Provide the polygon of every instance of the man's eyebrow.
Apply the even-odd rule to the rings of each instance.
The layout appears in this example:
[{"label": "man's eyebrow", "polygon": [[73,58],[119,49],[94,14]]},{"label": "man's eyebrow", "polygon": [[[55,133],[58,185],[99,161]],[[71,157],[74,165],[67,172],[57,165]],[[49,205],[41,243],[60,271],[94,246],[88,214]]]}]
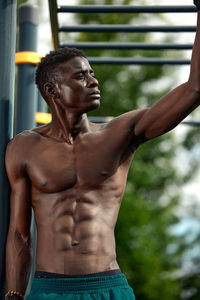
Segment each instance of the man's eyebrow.
[{"label": "man's eyebrow", "polygon": [[[74,76],[79,74],[83,74],[87,73],[87,70],[83,70],[79,69],[81,70],[75,72],[73,75]],[[92,72],[94,75],[94,72],[91,68],[89,71],[90,75]]]}]

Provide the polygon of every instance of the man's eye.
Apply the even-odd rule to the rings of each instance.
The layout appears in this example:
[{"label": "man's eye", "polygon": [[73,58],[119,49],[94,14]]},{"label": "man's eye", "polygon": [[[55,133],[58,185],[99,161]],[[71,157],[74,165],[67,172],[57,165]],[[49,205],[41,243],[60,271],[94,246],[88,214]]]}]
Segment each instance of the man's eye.
[{"label": "man's eye", "polygon": [[80,80],[85,78],[84,75],[80,75],[75,78],[79,79],[80,79]]}]

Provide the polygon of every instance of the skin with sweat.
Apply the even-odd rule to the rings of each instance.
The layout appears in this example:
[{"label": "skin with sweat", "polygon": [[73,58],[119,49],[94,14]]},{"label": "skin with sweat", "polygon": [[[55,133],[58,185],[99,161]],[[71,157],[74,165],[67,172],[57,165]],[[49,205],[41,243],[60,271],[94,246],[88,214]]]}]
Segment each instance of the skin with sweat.
[{"label": "skin with sweat", "polygon": [[86,58],[82,57],[75,57],[66,62],[59,64],[57,68],[60,75],[58,82],[53,84],[49,82],[44,85],[45,98],[49,105],[52,113],[52,122],[44,126],[31,130],[23,132],[15,137],[8,145],[6,155],[6,167],[12,190],[10,199],[11,205],[10,222],[6,252],[6,269],[8,290],[16,290],[24,294],[26,288],[31,262],[31,246],[30,233],[31,207],[33,207],[37,229],[37,244],[36,267],[37,271],[43,271],[64,274],[86,274],[111,270],[119,268],[116,258],[114,230],[121,202],[125,188],[128,171],[135,151],[139,145],[172,129],[195,108],[199,105],[200,93],[200,25],[198,20],[197,35],[193,52],[191,69],[189,80],[159,100],[152,108],[132,111],[115,118],[106,124],[93,124],[88,121],[86,113],[100,106],[100,94],[97,80]]}]

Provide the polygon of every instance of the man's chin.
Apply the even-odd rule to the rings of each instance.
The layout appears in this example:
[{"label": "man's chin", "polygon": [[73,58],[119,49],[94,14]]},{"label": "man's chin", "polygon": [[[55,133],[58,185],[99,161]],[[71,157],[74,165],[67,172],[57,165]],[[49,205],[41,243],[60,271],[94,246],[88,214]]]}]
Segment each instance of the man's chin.
[{"label": "man's chin", "polygon": [[98,107],[100,107],[100,103],[99,99],[95,99],[97,100],[93,100],[90,106],[89,112],[90,111],[100,108]]}]

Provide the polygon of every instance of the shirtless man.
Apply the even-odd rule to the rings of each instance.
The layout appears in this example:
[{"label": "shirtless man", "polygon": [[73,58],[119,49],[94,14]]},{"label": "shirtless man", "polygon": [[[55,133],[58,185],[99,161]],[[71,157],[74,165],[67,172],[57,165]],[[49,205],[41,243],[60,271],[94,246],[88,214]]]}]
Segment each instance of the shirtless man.
[{"label": "shirtless man", "polygon": [[200,104],[200,13],[198,12],[197,33],[193,51],[189,80],[165,96],[150,109],[135,110],[124,114],[114,119],[107,124],[94,124],[88,121],[86,113],[100,106],[100,94],[97,81],[85,55],[77,49],[60,49],[47,55],[38,66],[36,77],[36,82],[44,98],[50,107],[52,114],[52,123],[32,130],[24,131],[11,140],[7,148],[6,159],[6,167],[12,190],[11,197],[11,206],[10,223],[6,249],[7,299],[22,299],[26,289],[31,262],[31,244],[30,235],[31,207],[33,207],[37,229],[36,273],[28,300],[53,299],[134,299],[134,295],[125,278],[120,272],[116,259],[114,230],[121,202],[125,188],[128,170],[134,153],[139,145],[172,129]]}]

